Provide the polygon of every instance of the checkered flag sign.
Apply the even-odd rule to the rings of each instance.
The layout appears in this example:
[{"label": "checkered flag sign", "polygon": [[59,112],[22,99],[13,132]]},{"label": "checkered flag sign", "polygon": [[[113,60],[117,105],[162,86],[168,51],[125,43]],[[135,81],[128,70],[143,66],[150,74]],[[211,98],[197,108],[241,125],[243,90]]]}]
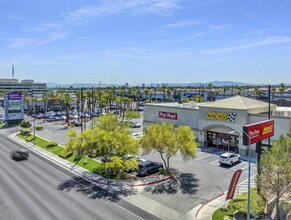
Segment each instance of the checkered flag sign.
[{"label": "checkered flag sign", "polygon": [[236,114],[235,112],[230,112],[228,118],[228,122],[233,122],[235,120]]}]

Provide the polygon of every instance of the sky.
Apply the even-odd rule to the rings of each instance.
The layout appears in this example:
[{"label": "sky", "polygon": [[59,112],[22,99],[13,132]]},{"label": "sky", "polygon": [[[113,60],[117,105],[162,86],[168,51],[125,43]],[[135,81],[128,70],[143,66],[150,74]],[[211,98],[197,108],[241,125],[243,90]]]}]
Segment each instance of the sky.
[{"label": "sky", "polygon": [[87,83],[126,84],[135,85],[145,83],[188,83],[222,81],[232,81],[248,83],[264,83],[268,84],[283,83],[291,83],[291,0],[148,0],[27,0],[0,0],[0,78],[12,78],[12,65],[14,65],[14,78],[21,80],[26,79],[32,79],[36,82],[75,83]]}]

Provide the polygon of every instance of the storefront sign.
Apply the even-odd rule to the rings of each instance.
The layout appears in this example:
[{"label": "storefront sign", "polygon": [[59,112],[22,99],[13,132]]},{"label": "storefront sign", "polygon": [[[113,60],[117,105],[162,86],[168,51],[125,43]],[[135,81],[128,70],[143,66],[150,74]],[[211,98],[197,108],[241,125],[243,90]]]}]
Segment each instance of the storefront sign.
[{"label": "storefront sign", "polygon": [[173,120],[177,120],[178,116],[177,113],[167,112],[165,112],[159,111],[159,118],[161,118]]},{"label": "storefront sign", "polygon": [[237,113],[231,112],[227,112],[229,113],[222,112],[208,111],[208,112],[205,117],[207,119],[214,120],[218,120],[232,122],[235,120],[236,114]]},{"label": "storefront sign", "polygon": [[267,138],[274,136],[274,120],[268,120],[264,121],[247,125],[243,126],[243,145],[247,145],[252,144]]},{"label": "storefront sign", "polygon": [[237,170],[236,170],[233,175],[228,191],[226,199],[226,201],[230,199],[233,199],[235,190],[238,182],[241,175],[242,171],[241,169]]}]

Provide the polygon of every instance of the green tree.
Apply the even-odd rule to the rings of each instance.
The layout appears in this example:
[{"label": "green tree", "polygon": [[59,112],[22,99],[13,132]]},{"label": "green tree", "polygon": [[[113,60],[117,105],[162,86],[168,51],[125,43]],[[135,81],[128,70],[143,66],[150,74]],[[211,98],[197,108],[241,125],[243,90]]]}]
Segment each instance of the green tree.
[{"label": "green tree", "polygon": [[132,110],[129,110],[125,111],[125,119],[129,121],[133,119],[137,119],[141,117],[140,116],[139,112]]},{"label": "green tree", "polygon": [[115,156],[115,157],[106,161],[103,168],[110,170],[113,174],[117,174],[120,170],[131,169],[137,169],[137,161],[125,159],[125,155],[131,154],[133,155],[137,155],[139,151],[139,141],[133,138],[130,133],[127,126],[124,124],[120,124],[117,115],[107,115],[98,117],[98,122],[95,128],[91,129],[84,129],[82,133],[77,134],[75,130],[71,129],[70,130],[67,135],[69,139],[65,146],[67,152],[74,152],[77,158],[79,158],[90,153],[95,152],[97,156]]},{"label": "green tree", "polygon": [[141,146],[144,152],[147,154],[153,151],[155,151],[159,153],[164,164],[165,169],[169,171],[170,165],[169,161],[171,157],[175,156],[178,151],[182,154],[184,159],[189,159],[195,157],[196,151],[198,145],[195,138],[194,134],[189,126],[180,126],[175,128],[173,124],[163,123],[157,123],[155,124],[151,124],[147,126],[145,131],[141,140]]},{"label": "green tree", "polygon": [[68,127],[69,125],[69,113],[70,107],[72,100],[73,100],[68,91],[62,91],[61,93],[60,91],[60,96],[62,100],[63,100],[65,104],[66,114],[66,121]]},{"label": "green tree", "polygon": [[[279,205],[282,200],[286,199],[290,199],[290,193],[285,197],[286,193],[291,191],[291,141],[291,137],[285,137],[281,135],[278,140],[274,143],[272,145],[270,152],[264,152],[260,161],[260,165],[261,173],[258,178],[261,188],[265,195],[269,198],[276,196],[276,208],[278,214],[279,212]],[[279,220],[279,214],[278,217]]]}]

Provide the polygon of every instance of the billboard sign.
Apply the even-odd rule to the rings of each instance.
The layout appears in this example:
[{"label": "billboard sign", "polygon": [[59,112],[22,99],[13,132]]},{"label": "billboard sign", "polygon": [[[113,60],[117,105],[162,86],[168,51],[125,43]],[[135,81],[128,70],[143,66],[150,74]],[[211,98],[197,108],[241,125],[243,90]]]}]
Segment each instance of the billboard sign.
[{"label": "billboard sign", "polygon": [[176,120],[178,119],[178,115],[177,113],[167,112],[159,111],[159,118],[169,119],[172,120]]},{"label": "billboard sign", "polygon": [[274,136],[274,120],[267,120],[261,122],[250,124],[243,126],[243,145],[247,145],[255,143],[270,137]]},{"label": "billboard sign", "polygon": [[242,172],[242,171],[243,170],[239,169],[234,172],[234,173],[230,184],[229,187],[226,199],[226,201],[230,199],[233,199],[236,187]]},{"label": "billboard sign", "polygon": [[23,120],[24,118],[24,96],[22,93],[18,92],[14,91],[16,92],[12,92],[5,95],[4,106],[5,104],[5,121],[14,120]]}]

